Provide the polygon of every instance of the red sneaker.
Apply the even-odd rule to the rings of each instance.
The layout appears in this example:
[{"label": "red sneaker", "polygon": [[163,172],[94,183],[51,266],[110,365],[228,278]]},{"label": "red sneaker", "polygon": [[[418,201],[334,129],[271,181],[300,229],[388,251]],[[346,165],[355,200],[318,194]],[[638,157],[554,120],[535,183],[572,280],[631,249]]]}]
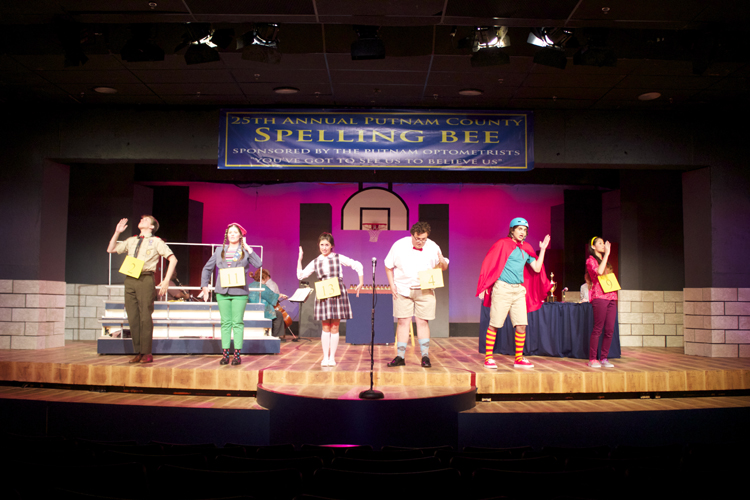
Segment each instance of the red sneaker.
[{"label": "red sneaker", "polygon": [[534,368],[534,364],[530,362],[524,357],[515,360],[514,364],[514,368],[523,369],[529,369]]}]

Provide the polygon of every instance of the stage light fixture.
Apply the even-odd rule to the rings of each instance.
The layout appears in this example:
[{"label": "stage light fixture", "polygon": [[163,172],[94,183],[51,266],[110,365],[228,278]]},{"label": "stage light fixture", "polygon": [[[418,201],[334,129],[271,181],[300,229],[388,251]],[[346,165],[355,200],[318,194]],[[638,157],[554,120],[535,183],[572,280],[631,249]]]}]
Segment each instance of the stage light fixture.
[{"label": "stage light fixture", "polygon": [[541,47],[552,47],[563,48],[573,36],[572,31],[566,28],[535,28],[531,30],[527,39],[527,43]]},{"label": "stage light fixture", "polygon": [[572,31],[565,28],[533,28],[526,41],[530,44],[543,48],[534,55],[534,63],[546,66],[555,67],[561,69],[565,69],[567,62],[567,58],[563,49],[573,36]]},{"label": "stage light fixture", "polygon": [[506,47],[510,46],[510,39],[507,34],[508,28],[504,26],[498,27],[477,27],[474,36],[472,51],[475,52],[485,49],[498,48]]},{"label": "stage light fixture", "polygon": [[378,32],[380,28],[377,26],[371,26],[355,25],[354,29],[359,39],[351,44],[351,60],[366,60],[385,59],[385,47],[384,43],[379,37]]},{"label": "stage light fixture", "polygon": [[211,41],[214,31],[209,23],[186,23],[186,32],[183,36],[183,40],[175,49],[175,53],[187,46],[188,50],[185,53],[185,60],[188,65],[219,61],[220,57],[219,53],[214,49],[218,45]]},{"label": "stage light fixture", "polygon": [[510,46],[510,40],[507,34],[507,27],[476,27],[472,43],[472,52],[471,63],[472,67],[482,67],[509,64],[510,60],[508,55],[499,49]]},{"label": "stage light fixture", "polygon": [[242,50],[242,59],[255,61],[270,64],[279,64],[281,60],[281,53],[279,49],[279,42],[278,38],[279,28],[278,24],[268,23],[270,24],[258,24],[254,25],[253,29],[245,33],[243,36],[236,39],[237,50]]},{"label": "stage light fixture", "polygon": [[200,41],[210,37],[211,31],[211,26],[207,23],[187,23],[185,26],[186,30],[182,37],[182,42],[175,47],[174,52],[177,52],[191,44],[195,44],[200,43]]}]

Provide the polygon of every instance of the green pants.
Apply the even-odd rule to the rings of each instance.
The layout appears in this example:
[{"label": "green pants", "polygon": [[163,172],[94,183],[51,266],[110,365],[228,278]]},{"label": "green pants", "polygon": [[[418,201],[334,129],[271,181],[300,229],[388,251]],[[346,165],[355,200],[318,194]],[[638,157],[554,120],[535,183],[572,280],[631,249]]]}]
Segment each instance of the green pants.
[{"label": "green pants", "polygon": [[244,328],[244,315],[245,307],[248,301],[248,295],[238,295],[216,294],[221,321],[221,329],[222,349],[229,349],[232,337],[232,332],[234,332],[234,349],[242,351]]}]

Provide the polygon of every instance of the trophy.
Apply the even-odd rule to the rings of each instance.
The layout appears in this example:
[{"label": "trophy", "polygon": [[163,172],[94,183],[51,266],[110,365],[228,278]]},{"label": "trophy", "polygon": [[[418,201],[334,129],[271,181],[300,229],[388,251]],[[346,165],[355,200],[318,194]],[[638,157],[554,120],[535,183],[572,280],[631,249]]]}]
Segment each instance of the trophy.
[{"label": "trophy", "polygon": [[554,274],[552,271],[550,274],[550,282],[552,286],[548,293],[546,301],[549,302],[555,302],[554,292],[556,288],[557,284],[553,279],[554,278]]}]

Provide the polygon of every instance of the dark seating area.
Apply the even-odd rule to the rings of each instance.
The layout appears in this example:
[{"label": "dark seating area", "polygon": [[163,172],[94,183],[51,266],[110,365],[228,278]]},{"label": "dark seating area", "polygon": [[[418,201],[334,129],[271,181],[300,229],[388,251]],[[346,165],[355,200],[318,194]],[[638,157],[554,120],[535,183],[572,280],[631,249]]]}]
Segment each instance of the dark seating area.
[{"label": "dark seating area", "polygon": [[588,499],[654,497],[663,495],[696,498],[709,495],[709,488],[740,487],[746,462],[739,449],[721,445],[696,444],[649,447],[628,446],[575,448],[551,447],[480,448],[471,446],[458,451],[450,447],[419,448],[354,446],[286,445],[258,446],[198,444],[140,443],[129,441],[107,442],[56,436],[39,437],[7,433],[0,436],[0,445],[12,461],[1,470],[6,499],[36,498],[51,495],[55,498],[147,499],[158,498],[210,499],[236,498],[259,499],[339,499],[412,498],[416,493],[432,498],[461,498],[472,499],[511,498],[524,499],[561,498]]}]

